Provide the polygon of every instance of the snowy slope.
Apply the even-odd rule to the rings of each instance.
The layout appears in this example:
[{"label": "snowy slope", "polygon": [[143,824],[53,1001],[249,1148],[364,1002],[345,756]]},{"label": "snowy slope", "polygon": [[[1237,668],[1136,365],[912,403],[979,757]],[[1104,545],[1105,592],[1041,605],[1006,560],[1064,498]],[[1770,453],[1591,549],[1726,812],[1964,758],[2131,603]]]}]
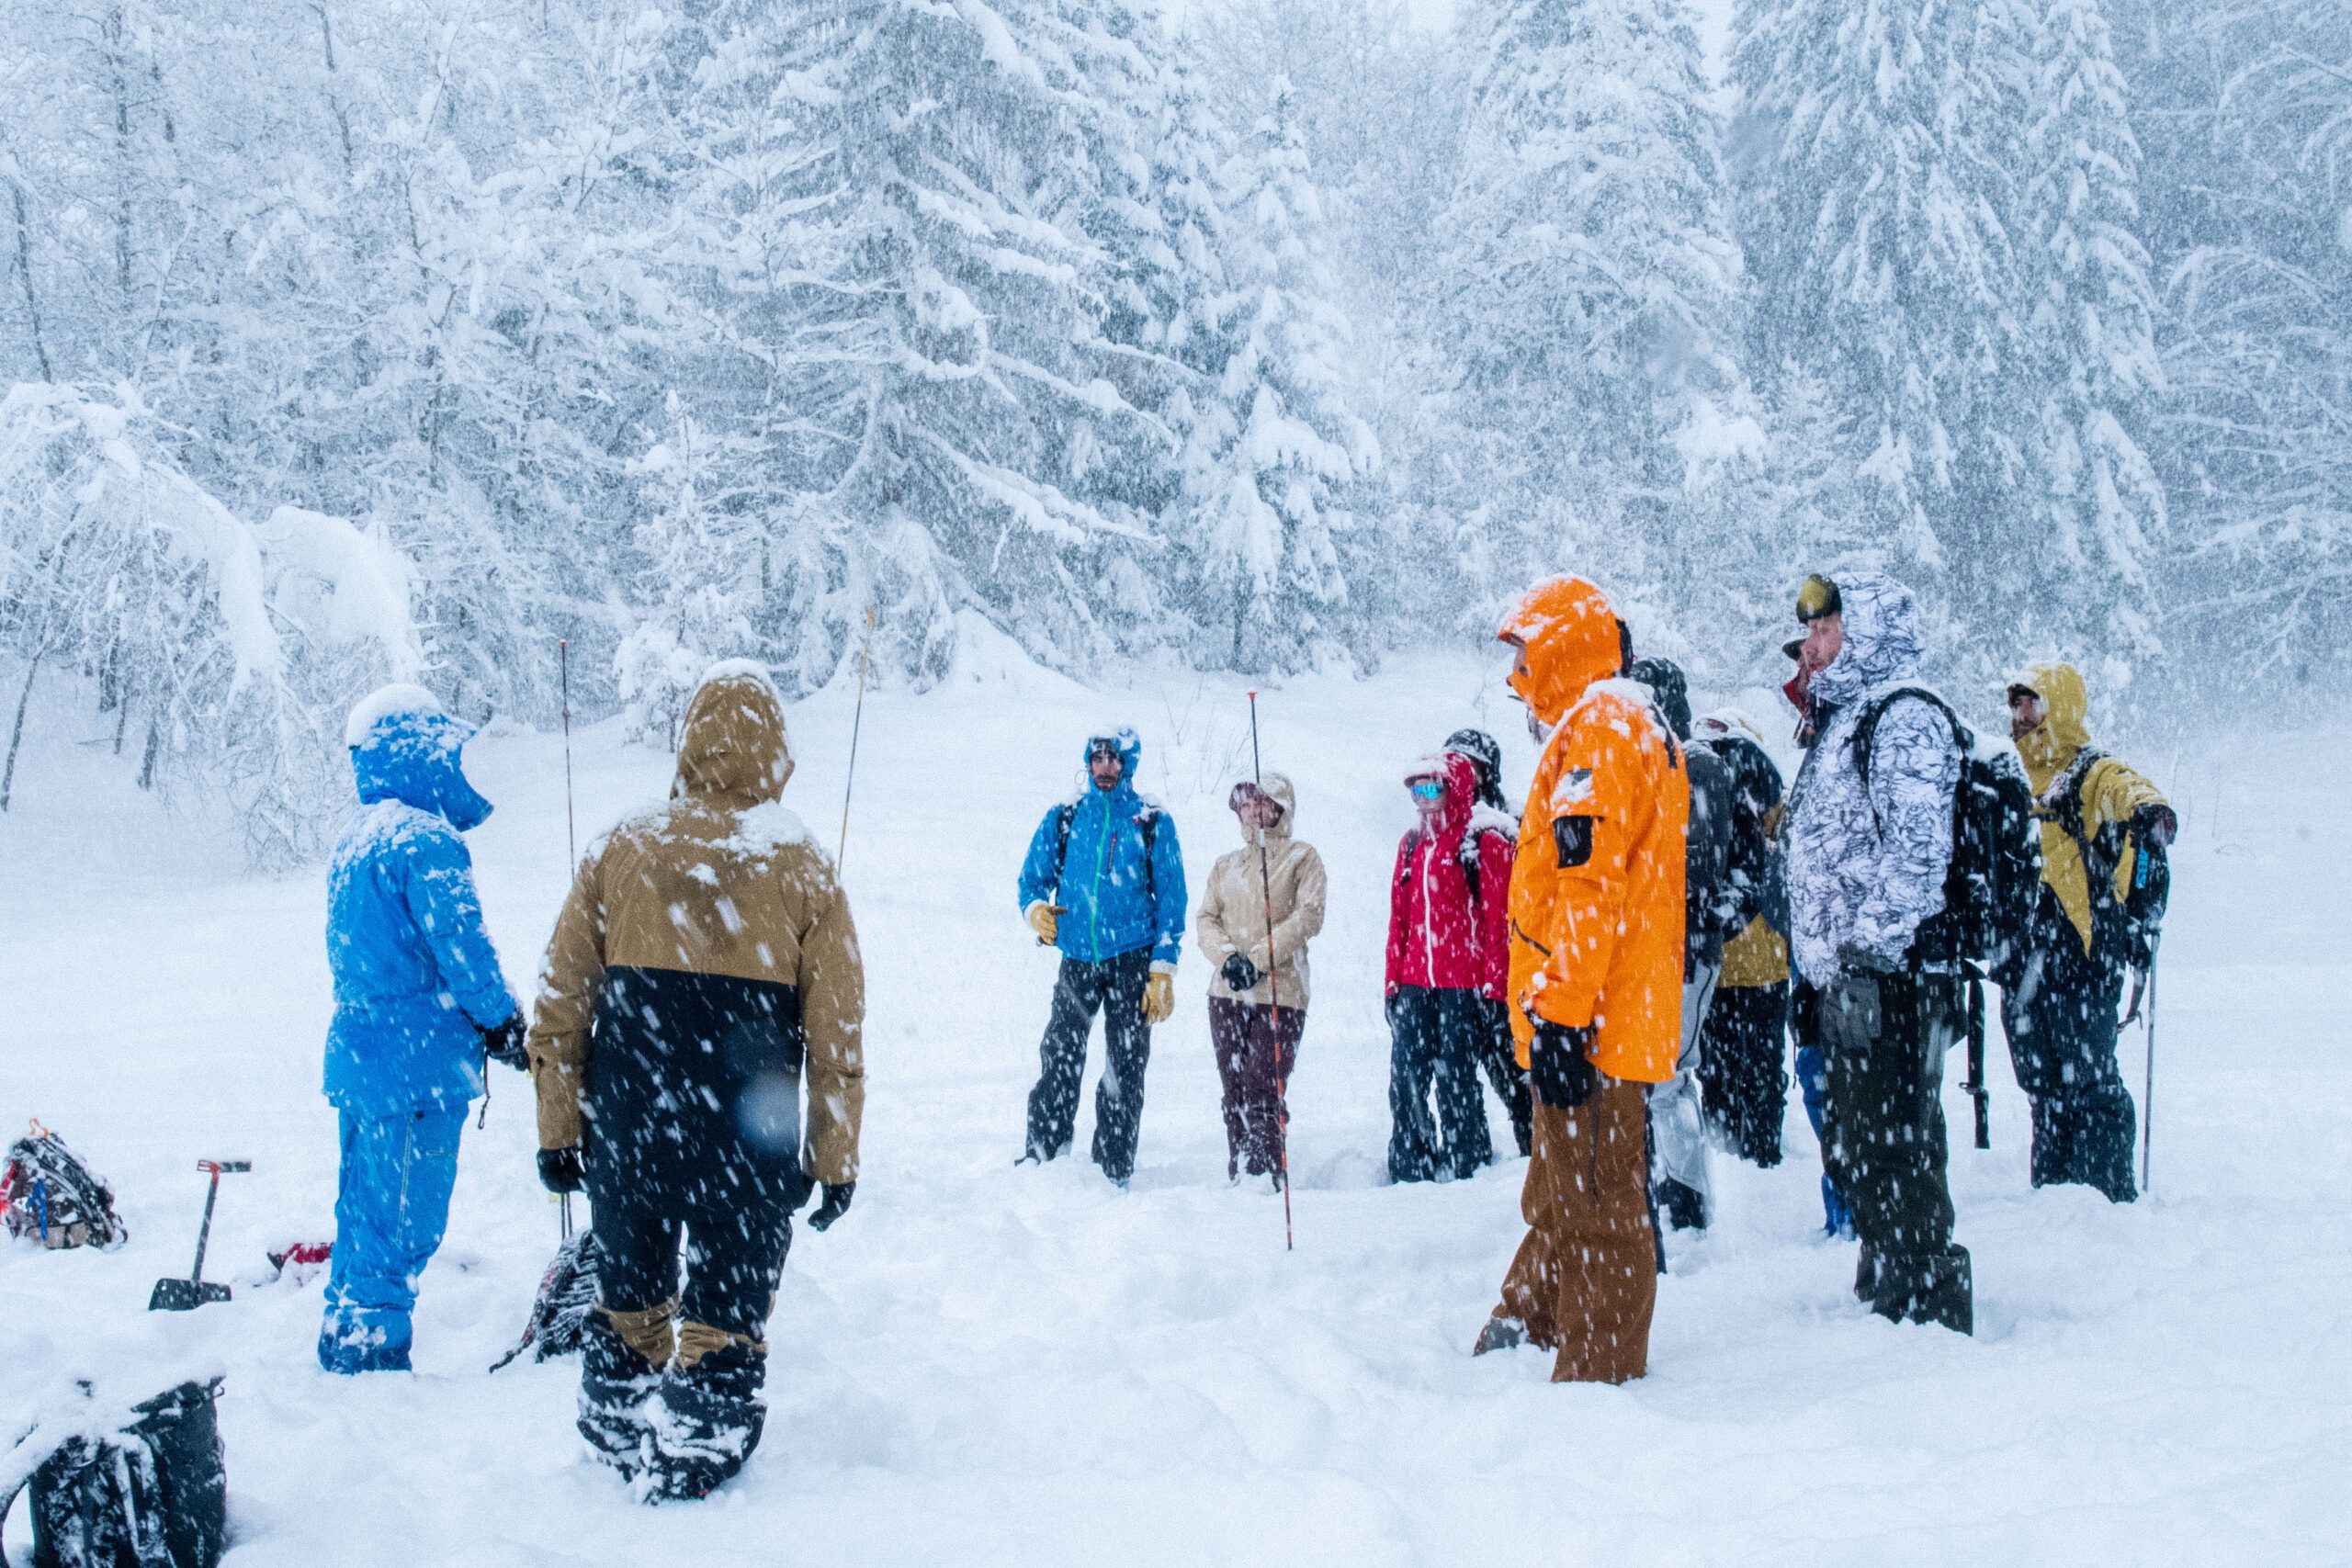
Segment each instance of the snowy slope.
[{"label": "snowy slope", "polygon": [[[148,1317],[148,1284],[187,1268],[207,1154],[254,1160],[224,1191],[211,1272],[253,1276],[266,1244],[331,1230],[334,1126],[316,1087],[327,1003],[318,875],[249,879],[198,822],[164,818],[90,748],[37,750],[0,825],[0,1128],[39,1113],[117,1184],[133,1241],[107,1257],[0,1246],[0,1428],[74,1372],[109,1366],[133,1381],[194,1361],[221,1365],[239,1568],[280,1564],[1316,1562],[2336,1562],[2348,1555],[2339,1491],[2348,1446],[2352,1077],[2342,1051],[2346,829],[2317,778],[2267,776],[2278,745],[2216,745],[2173,781],[2188,823],[2165,969],[2154,1200],[2116,1211],[2088,1192],[2028,1190],[2023,1101],[1996,1064],[1994,1151],[1954,1155],[1961,1238],[1975,1250],[1980,1333],[1973,1341],[1867,1317],[1850,1298],[1851,1247],[1818,1241],[1813,1143],[1792,1104],[1789,1163],[1769,1174],[1720,1164],[1724,1219],[1710,1240],[1674,1247],[1646,1382],[1626,1389],[1550,1387],[1544,1355],[1466,1356],[1518,1234],[1516,1162],[1447,1187],[1376,1186],[1387,1127],[1378,986],[1385,871],[1408,815],[1400,772],[1459,723],[1486,721],[1523,778],[1532,755],[1492,665],[1430,659],[1362,684],[1306,680],[1264,696],[1266,764],[1290,772],[1333,887],[1294,1105],[1299,1250],[1283,1256],[1278,1201],[1227,1186],[1196,954],[1158,1044],[1135,1190],[1115,1193],[1082,1162],[1012,1169],[1051,968],[1013,910],[1012,871],[1039,813],[1074,783],[1084,728],[1124,717],[1146,737],[1142,786],[1171,807],[1197,882],[1234,831],[1220,803],[1250,745],[1238,689],[1185,676],[1107,695],[978,656],[966,678],[923,698],[882,693],[868,703],[846,870],[871,966],[870,1100],[858,1204],[831,1234],[797,1238],[774,1320],[769,1438],[744,1477],[706,1506],[645,1511],[585,1459],[571,1427],[571,1363],[482,1371],[516,1333],[557,1225],[533,1179],[526,1085],[498,1069],[487,1128],[469,1131],[449,1242],[424,1282],[415,1376],[334,1381],[313,1368],[318,1286],[259,1285],[189,1318]],[[472,774],[502,810],[473,840],[493,933],[517,987],[527,985],[565,879],[561,749],[554,737],[492,733],[473,745]],[[831,693],[793,709],[793,805],[829,848],[837,825],[850,707]],[[663,791],[667,762],[599,727],[576,748],[582,833]]]}]

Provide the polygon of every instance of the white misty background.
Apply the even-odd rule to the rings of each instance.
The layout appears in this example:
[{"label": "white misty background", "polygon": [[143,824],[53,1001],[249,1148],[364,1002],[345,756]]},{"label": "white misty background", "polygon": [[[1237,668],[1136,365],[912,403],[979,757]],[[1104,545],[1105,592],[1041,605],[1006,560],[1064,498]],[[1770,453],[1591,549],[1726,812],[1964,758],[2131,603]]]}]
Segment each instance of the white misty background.
[{"label": "white misty background", "polygon": [[1080,676],[1137,664],[1280,673],[1372,667],[1393,649],[1483,637],[1499,603],[1539,572],[1589,572],[1706,689],[1777,683],[1791,587],[1806,570],[1868,559],[1901,572],[1929,605],[1939,674],[1973,682],[2032,653],[2074,657],[2125,720],[2222,696],[2303,705],[2345,675],[2352,536],[2352,8],[2258,0],[976,0],[944,8],[902,0],[0,0],[0,710],[12,763],[42,682],[96,709],[141,784],[226,795],[266,863],[302,859],[340,790],[334,714],[377,679],[421,677],[470,718],[550,719],[567,638],[577,705],[662,739],[708,659],[757,656],[804,692],[854,668],[870,605],[880,679],[933,684],[978,634]]}]

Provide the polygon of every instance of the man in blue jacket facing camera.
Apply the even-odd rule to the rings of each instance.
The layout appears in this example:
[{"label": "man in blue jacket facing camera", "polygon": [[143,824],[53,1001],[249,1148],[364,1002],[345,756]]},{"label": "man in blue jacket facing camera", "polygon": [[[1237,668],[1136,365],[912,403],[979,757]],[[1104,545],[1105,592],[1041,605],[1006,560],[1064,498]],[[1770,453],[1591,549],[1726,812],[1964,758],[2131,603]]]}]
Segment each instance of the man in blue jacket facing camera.
[{"label": "man in blue jacket facing camera", "polygon": [[408,1370],[417,1279],[443,1240],[466,1108],[483,1089],[484,1055],[523,1067],[525,1024],[486,933],[463,833],[482,823],[492,807],[464,778],[460,750],[473,732],[417,685],[382,688],[354,709],[346,731],[361,808],[339,840],[329,872],[327,942],[336,1004],[325,1051],[324,1091],[340,1113],[341,1158],[335,1243],[317,1358],[333,1373]]},{"label": "man in blue jacket facing camera", "polygon": [[1057,1158],[1071,1144],[1089,1036],[1096,1011],[1103,1012],[1106,1060],[1098,1086],[1092,1157],[1108,1178],[1124,1187],[1133,1174],[1151,1030],[1174,1008],[1173,980],[1185,928],[1187,897],[1181,850],[1173,823],[1157,804],[1136,793],[1133,782],[1142,746],[1132,728],[1090,736],[1084,751],[1089,784],[1079,795],[1048,810],[1033,838],[1018,880],[1023,914],[1041,944],[1057,946],[1062,956],[1050,1017],[1040,1047],[1041,1075],[1028,1100],[1026,1163]]}]

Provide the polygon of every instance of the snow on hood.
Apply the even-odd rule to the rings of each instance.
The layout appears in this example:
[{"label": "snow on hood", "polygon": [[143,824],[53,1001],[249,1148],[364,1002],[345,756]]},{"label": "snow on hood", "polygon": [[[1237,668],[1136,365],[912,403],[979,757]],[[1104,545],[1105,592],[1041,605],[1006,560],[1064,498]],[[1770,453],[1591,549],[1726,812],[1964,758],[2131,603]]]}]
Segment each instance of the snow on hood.
[{"label": "snow on hood", "polygon": [[1140,738],[1133,727],[1123,725],[1115,728],[1091,731],[1081,748],[1081,769],[1085,769],[1096,742],[1108,739],[1114,745],[1122,761],[1121,788],[1130,788],[1134,786],[1142,751]]},{"label": "snow on hood", "polygon": [[1837,705],[1847,705],[1887,685],[1917,678],[1922,660],[1916,600],[1908,588],[1880,571],[1858,571],[1837,578],[1841,604],[1842,645],[1836,660],[1813,677],[1809,692],[1818,701]]},{"label": "snow on hood", "polygon": [[471,786],[463,771],[462,748],[476,731],[447,712],[430,692],[421,687],[403,683],[383,687],[356,705],[347,718],[345,730],[359,799],[366,805],[391,799],[442,817],[461,833],[479,826],[493,812],[491,803]]},{"label": "snow on hood", "polygon": [[[1291,780],[1281,772],[1265,772],[1258,783],[1260,789],[1281,807],[1281,815],[1265,834],[1270,842],[1278,843],[1289,838],[1293,830],[1295,810],[1294,787]],[[1258,840],[1258,830],[1245,824],[1238,827],[1246,847],[1256,847]]]},{"label": "snow on hood", "polygon": [[782,699],[764,669],[746,661],[729,661],[711,667],[689,703],[678,750],[673,795],[703,796],[741,808],[777,800],[794,771]]}]

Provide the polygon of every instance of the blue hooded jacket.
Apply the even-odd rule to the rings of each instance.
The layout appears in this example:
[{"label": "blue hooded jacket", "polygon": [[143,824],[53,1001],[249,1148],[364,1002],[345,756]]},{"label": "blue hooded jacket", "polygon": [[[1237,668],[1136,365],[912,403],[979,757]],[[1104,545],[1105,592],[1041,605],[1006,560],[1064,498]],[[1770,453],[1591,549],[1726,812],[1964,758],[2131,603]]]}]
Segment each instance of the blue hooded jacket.
[{"label": "blue hooded jacket", "polygon": [[327,943],[336,1003],[325,1053],[324,1090],[329,1100],[353,1114],[371,1117],[460,1105],[483,1091],[479,1031],[514,1019],[520,1011],[488,939],[462,832],[481,824],[492,809],[463,776],[461,749],[473,731],[419,691],[387,690],[362,706],[348,736],[361,810],[343,833],[329,872]]},{"label": "blue hooded jacket", "polygon": [[[1187,896],[1181,849],[1172,818],[1139,795],[1133,787],[1142,746],[1134,729],[1124,727],[1107,736],[1089,737],[1088,750],[1099,738],[1116,743],[1124,769],[1118,788],[1106,792],[1088,783],[1081,795],[1047,811],[1035,832],[1019,874],[1018,896],[1021,909],[1041,900],[1066,907],[1058,921],[1057,948],[1067,957],[1094,964],[1148,946],[1155,963],[1177,964],[1186,923]],[[1069,813],[1067,859],[1057,867],[1062,813]],[[1148,873],[1143,820],[1152,817]]]}]

